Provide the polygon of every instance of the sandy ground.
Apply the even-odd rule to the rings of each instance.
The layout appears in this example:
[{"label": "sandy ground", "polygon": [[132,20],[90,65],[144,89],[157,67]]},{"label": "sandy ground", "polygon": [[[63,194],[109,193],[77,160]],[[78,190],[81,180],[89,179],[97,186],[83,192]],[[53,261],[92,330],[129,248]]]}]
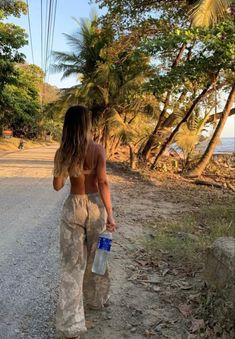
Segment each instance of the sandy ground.
[{"label": "sandy ground", "polygon": [[[146,225],[150,221],[159,217],[165,218],[183,213],[190,208],[197,208],[206,202],[210,203],[210,194],[206,188],[197,192],[190,185],[186,192],[171,185],[151,181],[144,178],[138,173],[129,170],[120,164],[111,163],[108,167],[108,171],[113,197],[114,212],[119,227],[114,237],[110,263],[112,282],[112,292],[110,306],[100,311],[86,311],[88,332],[83,339],[122,339],[126,338],[139,339],[149,337],[154,338],[189,339],[188,330],[189,325],[177,306],[195,292],[190,285],[192,279],[200,284],[200,277],[186,277],[186,273],[179,274],[176,270],[170,271],[167,262],[158,262],[157,266],[148,266],[143,256],[143,239],[151,236],[151,231]],[[1,232],[0,245],[1,249],[0,270],[0,339],[9,339],[31,338],[40,339],[56,338],[55,329],[55,311],[57,296],[56,291],[58,280],[58,222],[61,205],[69,190],[68,185],[59,193],[53,191],[51,184],[52,163],[55,147],[21,151],[0,156],[0,228]]]}]

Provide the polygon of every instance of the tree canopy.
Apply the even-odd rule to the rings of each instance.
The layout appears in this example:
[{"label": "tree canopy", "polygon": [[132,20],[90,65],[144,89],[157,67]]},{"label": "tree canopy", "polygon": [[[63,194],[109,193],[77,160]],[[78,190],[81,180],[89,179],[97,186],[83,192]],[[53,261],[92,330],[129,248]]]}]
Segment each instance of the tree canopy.
[{"label": "tree canopy", "polygon": [[58,91],[50,85],[44,83],[44,73],[38,66],[25,64],[25,56],[18,50],[28,43],[26,32],[19,26],[6,22],[4,19],[10,15],[19,16],[27,13],[27,4],[23,1],[2,1],[0,8],[0,129],[5,128],[12,128],[15,135],[20,134],[24,134],[27,136],[37,136],[43,128],[42,121],[46,124],[48,119],[44,109],[49,102],[55,101],[58,97]]}]

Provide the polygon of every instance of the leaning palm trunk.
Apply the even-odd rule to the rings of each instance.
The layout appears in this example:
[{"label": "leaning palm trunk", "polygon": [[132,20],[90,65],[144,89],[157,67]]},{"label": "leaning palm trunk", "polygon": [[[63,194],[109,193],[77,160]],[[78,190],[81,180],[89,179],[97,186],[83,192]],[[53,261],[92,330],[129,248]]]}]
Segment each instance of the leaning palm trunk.
[{"label": "leaning palm trunk", "polygon": [[[155,140],[155,137],[163,122],[165,118],[165,114],[169,105],[170,101],[170,99],[171,91],[168,91],[166,97],[165,101],[164,106],[161,112],[157,123],[154,129],[146,143],[141,153],[142,160],[143,158],[145,161],[148,157]],[[179,63],[182,57],[186,47],[186,46],[185,42],[180,48],[175,60],[174,61],[171,67],[172,69],[176,67]]]},{"label": "leaning palm trunk", "polygon": [[235,84],[234,84],[231,90],[226,103],[223,114],[208,145],[206,150],[201,159],[197,165],[193,170],[189,172],[189,176],[194,177],[200,176],[205,169],[211,158],[214,152],[214,150],[217,144],[222,131],[224,127],[235,99]]},{"label": "leaning palm trunk", "polygon": [[167,147],[173,140],[183,124],[188,121],[188,120],[192,114],[196,106],[206,95],[210,86],[209,82],[208,85],[206,87],[194,101],[182,120],[181,120],[173,131],[170,135],[165,141],[162,145],[162,146],[159,152],[156,156],[154,161],[151,167],[151,169],[154,169],[159,159],[165,151]]}]

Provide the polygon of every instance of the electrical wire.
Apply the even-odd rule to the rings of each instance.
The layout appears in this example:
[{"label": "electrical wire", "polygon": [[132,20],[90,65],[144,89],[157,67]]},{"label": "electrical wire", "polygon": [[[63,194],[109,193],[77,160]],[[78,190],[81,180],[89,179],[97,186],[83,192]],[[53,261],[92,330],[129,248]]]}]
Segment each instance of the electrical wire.
[{"label": "electrical wire", "polygon": [[44,55],[44,69],[45,75],[47,72],[48,54],[49,46],[49,39],[50,33],[51,11],[51,0],[47,0],[46,11],[45,29],[45,33],[44,48],[45,48]]},{"label": "electrical wire", "polygon": [[27,14],[28,18],[28,24],[29,28],[30,42],[31,48],[32,60],[33,64],[35,64],[34,59],[34,53],[33,48],[32,37],[31,22],[30,17],[29,4],[28,0],[27,0],[27,5],[28,9],[27,13],[28,15]]},{"label": "electrical wire", "polygon": [[43,70],[43,57],[44,59],[43,52],[43,0],[41,0],[41,67]]},{"label": "electrical wire", "polygon": [[45,76],[48,81],[49,77],[51,61],[51,57],[53,48],[54,39],[55,27],[56,20],[57,10],[58,1],[56,0],[49,0],[47,8],[48,12],[46,16],[45,31],[46,29],[45,40],[45,69],[44,67]]},{"label": "electrical wire", "polygon": [[52,29],[51,34],[50,49],[48,59],[49,57],[48,64],[49,64],[48,67],[48,82],[49,80],[50,72],[51,60],[53,48],[54,41],[55,27],[57,11],[57,6],[58,2],[59,1],[55,0],[54,5],[52,19]]},{"label": "electrical wire", "polygon": [[52,28],[53,26],[52,30],[52,34],[51,47],[51,53],[53,49],[54,38],[55,28],[56,19],[57,11],[58,0],[55,0],[54,13],[53,23]]}]

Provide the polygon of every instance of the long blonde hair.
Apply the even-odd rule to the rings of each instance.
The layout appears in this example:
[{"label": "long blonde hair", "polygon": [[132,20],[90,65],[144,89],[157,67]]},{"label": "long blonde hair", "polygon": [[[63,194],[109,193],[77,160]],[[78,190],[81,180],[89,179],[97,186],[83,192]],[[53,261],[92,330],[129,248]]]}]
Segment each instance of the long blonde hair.
[{"label": "long blonde hair", "polygon": [[60,147],[57,151],[55,157],[55,162],[54,175],[57,176],[76,176],[80,175],[83,170],[86,153],[89,143],[91,139],[91,118],[90,113],[86,107],[81,105],[73,106],[68,109],[65,115]]}]

